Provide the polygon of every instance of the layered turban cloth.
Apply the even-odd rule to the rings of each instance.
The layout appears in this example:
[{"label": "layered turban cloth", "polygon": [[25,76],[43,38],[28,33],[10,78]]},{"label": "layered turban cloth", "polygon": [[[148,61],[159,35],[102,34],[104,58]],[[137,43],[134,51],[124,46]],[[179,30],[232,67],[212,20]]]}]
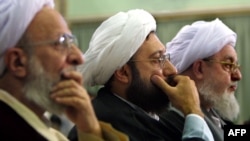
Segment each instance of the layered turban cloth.
[{"label": "layered turban cloth", "polygon": [[171,59],[171,63],[177,68],[178,72],[179,73],[180,73],[184,71],[195,61],[199,59],[203,59],[211,56],[215,54],[221,50],[225,45],[229,44],[234,47],[235,47],[236,41],[237,36],[235,32],[234,32],[220,20],[218,18],[212,21],[199,21],[192,23],[194,24],[184,26],[171,41],[166,44],[168,54],[169,53],[170,53]]},{"label": "layered turban cloth", "polygon": [[0,0],[0,75],[2,74],[5,67],[4,61],[3,57],[7,49],[15,46],[24,33],[31,21],[38,11],[40,11],[43,6],[47,5],[54,8],[54,4],[53,0]]},{"label": "layered turban cloth", "polygon": [[120,12],[112,16],[106,20],[97,28],[92,37],[88,49],[84,55],[85,59],[85,63],[78,68],[82,73],[84,77],[84,84],[87,86],[101,85],[105,84],[115,71],[120,68],[129,61],[129,60],[143,43],[150,32],[156,30],[156,24],[155,20],[152,15],[145,11],[141,9],[135,9],[125,12]]}]

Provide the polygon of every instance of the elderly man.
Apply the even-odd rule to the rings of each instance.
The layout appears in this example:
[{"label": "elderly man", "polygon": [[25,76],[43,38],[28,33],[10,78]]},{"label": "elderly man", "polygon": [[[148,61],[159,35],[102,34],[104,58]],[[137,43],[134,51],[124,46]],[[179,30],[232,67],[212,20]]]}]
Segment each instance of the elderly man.
[{"label": "elderly man", "polygon": [[[78,67],[82,71],[85,81],[85,86],[104,85],[99,91],[97,96],[93,101],[94,108],[99,119],[111,123],[115,128],[120,130],[127,134],[131,141],[170,141],[174,139],[176,135],[172,122],[165,122],[157,115],[167,108],[169,100],[185,114],[186,123],[183,135],[179,136],[186,140],[213,140],[212,136],[203,118],[198,97],[198,93],[192,80],[185,76],[176,75],[176,70],[169,61],[169,55],[165,54],[166,48],[158,38],[156,34],[156,22],[152,15],[144,10],[140,9],[133,9],[126,12],[120,12],[112,16],[106,20],[98,27],[93,35],[88,49],[85,54],[85,64]],[[70,140],[76,140],[75,131],[73,130],[70,135]],[[168,84],[164,81],[168,81],[171,85]]]},{"label": "elderly man", "polygon": [[83,63],[82,53],[76,45],[76,39],[71,33],[64,19],[58,12],[53,9],[54,4],[52,0],[0,0],[0,129],[1,133],[0,138],[1,141],[15,141],[19,140],[32,141],[67,141],[67,138],[57,131],[49,127],[43,115],[46,110],[55,114],[60,114],[65,113],[68,117],[77,127],[79,140],[91,141],[112,140],[127,140],[127,136],[113,129],[108,125],[104,123],[99,123],[95,115],[89,96],[86,91],[82,86],[82,75],[73,69],[78,65]]},{"label": "elderly man", "polygon": [[[231,121],[237,118],[239,111],[239,106],[234,94],[237,88],[237,83],[241,78],[241,73],[239,69],[237,54],[235,50],[236,38],[236,33],[234,32],[219,19],[217,19],[210,21],[197,21],[190,25],[184,26],[171,41],[166,44],[167,48],[167,52],[171,54],[171,61],[176,67],[179,74],[188,76],[195,81],[199,94],[201,103],[201,107],[205,115],[205,119],[213,134],[215,141],[224,141],[223,127],[226,123],[223,119]],[[164,115],[164,118],[170,121],[176,122],[176,126],[180,132],[179,133],[180,136],[184,125],[184,116],[173,107],[172,111]]]}]

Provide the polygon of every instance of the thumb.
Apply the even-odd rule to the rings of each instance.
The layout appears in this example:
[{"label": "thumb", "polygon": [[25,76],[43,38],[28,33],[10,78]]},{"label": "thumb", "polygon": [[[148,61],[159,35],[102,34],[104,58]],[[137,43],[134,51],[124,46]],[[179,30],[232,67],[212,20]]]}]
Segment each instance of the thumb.
[{"label": "thumb", "polygon": [[161,89],[165,94],[169,95],[171,92],[173,88],[171,88],[173,87],[169,85],[164,79],[157,75],[153,75],[151,78],[151,81]]}]

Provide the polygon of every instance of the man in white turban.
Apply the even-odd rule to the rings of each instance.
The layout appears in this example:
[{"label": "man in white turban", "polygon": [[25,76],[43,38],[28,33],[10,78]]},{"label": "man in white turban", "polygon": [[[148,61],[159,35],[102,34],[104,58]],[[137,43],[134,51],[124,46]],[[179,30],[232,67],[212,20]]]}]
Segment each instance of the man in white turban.
[{"label": "man in white turban", "polygon": [[[235,50],[236,39],[237,35],[218,18],[211,21],[197,21],[189,25],[184,26],[171,41],[166,44],[167,50],[171,57],[171,61],[177,69],[179,74],[188,76],[195,81],[200,96],[201,106],[205,115],[205,119],[211,130],[216,141],[224,141],[223,127],[226,123],[225,120],[230,120],[231,122],[236,119],[239,113],[239,106],[234,94],[237,88],[237,83],[241,78],[241,73],[239,69],[237,54]],[[174,120],[179,118],[179,115],[175,113],[176,109],[164,116],[169,120]],[[184,127],[183,126],[175,126],[177,127]],[[182,129],[178,130],[182,132]]]},{"label": "man in white turban", "polygon": [[[106,20],[97,28],[92,37],[88,49],[85,54],[85,64],[78,67],[84,77],[85,86],[105,85],[98,92],[97,97],[92,100],[98,119],[111,123],[115,127],[128,135],[131,141],[143,141],[148,140],[153,141],[160,140],[165,141],[172,140],[183,137],[183,141],[192,139],[199,140],[213,140],[211,133],[203,118],[203,114],[199,106],[198,94],[195,86],[192,80],[187,77],[177,76],[172,78],[176,85],[172,87],[164,81],[171,76],[176,74],[176,70],[169,61],[169,57],[165,52],[165,46],[161,43],[156,34],[156,22],[152,15],[146,11],[141,9],[133,9],[126,12],[119,12]],[[158,114],[165,110],[169,102],[169,98],[186,115],[186,123],[185,130],[182,136],[177,137],[172,129],[172,123],[162,121]],[[75,130],[70,133],[72,141],[76,141]],[[189,93],[183,93],[188,90],[192,92]]]},{"label": "man in white turban", "polygon": [[[4,60],[3,55],[4,57],[5,51],[9,48],[14,47],[21,37],[25,31],[27,27],[32,20],[35,15],[44,5],[49,5],[47,6],[53,7],[54,5],[53,1],[49,0],[42,0],[40,1],[36,0],[33,2],[27,2],[29,1],[23,2],[19,2],[15,0],[0,0],[0,9],[1,7],[0,15],[1,13],[0,20],[0,32],[1,30],[0,39],[1,46],[0,51],[0,75],[2,74],[5,68]],[[16,7],[21,7],[19,8]]]},{"label": "man in white turban", "polygon": [[124,134],[112,128],[108,123],[98,122],[93,109],[89,95],[82,86],[82,75],[74,69],[78,65],[84,63],[82,52],[76,45],[76,39],[71,33],[66,22],[61,15],[57,11],[53,9],[54,4],[52,0],[0,0],[0,129],[1,133],[0,138],[1,141],[15,141],[19,140],[32,141],[68,141],[68,139],[59,132],[49,126],[48,122],[43,115],[47,111],[53,114],[65,114],[77,127],[79,140],[90,141],[128,141],[128,137]]}]

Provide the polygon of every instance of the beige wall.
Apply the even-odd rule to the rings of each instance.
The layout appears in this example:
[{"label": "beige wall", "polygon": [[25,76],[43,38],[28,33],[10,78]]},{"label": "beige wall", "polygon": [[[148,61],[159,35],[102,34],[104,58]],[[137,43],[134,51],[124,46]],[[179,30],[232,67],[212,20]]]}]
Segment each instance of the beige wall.
[{"label": "beige wall", "polygon": [[122,11],[134,8],[142,8],[152,13],[172,12],[176,12],[186,10],[193,10],[217,8],[237,7],[246,6],[250,6],[250,0],[66,0],[67,2],[67,18],[79,19],[84,18],[90,18],[102,16],[109,16],[117,12],[122,10]]},{"label": "beige wall", "polygon": [[55,4],[55,9],[56,9],[64,16],[66,16],[67,10],[67,1],[65,0],[54,0]]}]

